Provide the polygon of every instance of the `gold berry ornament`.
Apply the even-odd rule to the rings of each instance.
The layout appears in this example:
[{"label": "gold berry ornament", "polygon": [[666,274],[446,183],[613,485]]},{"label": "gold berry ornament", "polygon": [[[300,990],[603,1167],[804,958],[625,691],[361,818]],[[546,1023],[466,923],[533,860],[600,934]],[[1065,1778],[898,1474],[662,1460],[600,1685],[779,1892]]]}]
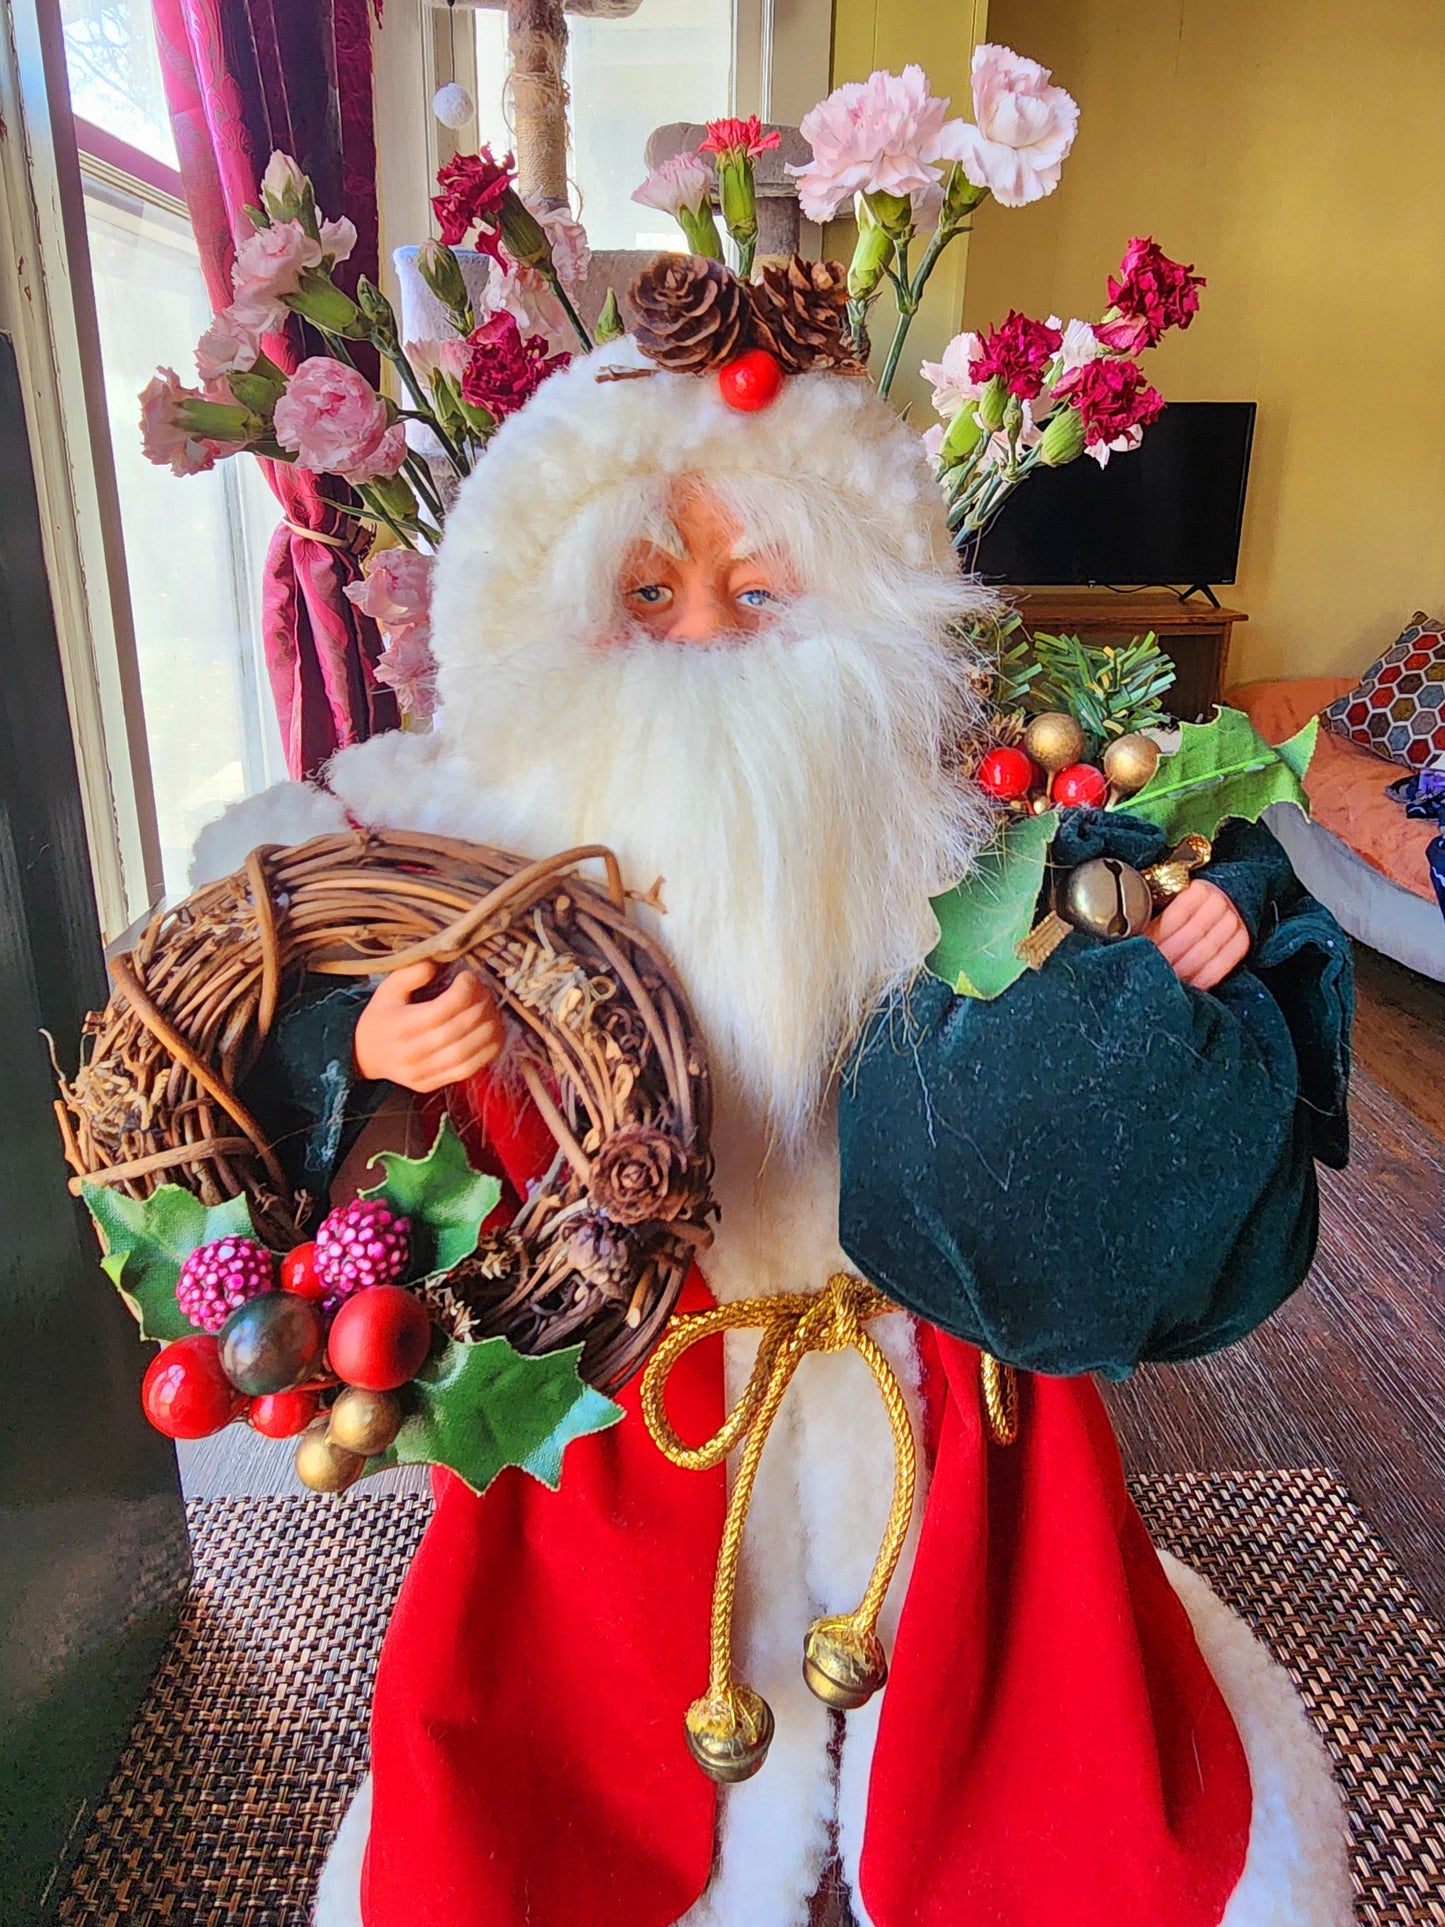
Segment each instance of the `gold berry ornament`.
[{"label": "gold berry ornament", "polygon": [[392,1392],[378,1392],[349,1386],[342,1391],[331,1408],[327,1435],[332,1445],[364,1457],[369,1457],[386,1451],[393,1443],[401,1426],[404,1415],[400,1399]]},{"label": "gold berry ornament", "polygon": [[1085,861],[1070,872],[1062,892],[1061,913],[1068,923],[1090,935],[1108,942],[1141,934],[1154,915],[1154,904],[1149,886],[1139,872],[1116,858],[1108,857]]},{"label": "gold berry ornament", "polygon": [[1085,731],[1074,717],[1064,712],[1044,712],[1032,719],[1024,732],[1023,747],[1034,761],[1051,775],[1082,760],[1086,746]]},{"label": "gold berry ornament", "polygon": [[1104,772],[1110,784],[1123,795],[1132,795],[1144,788],[1156,773],[1161,754],[1158,744],[1150,737],[1137,733],[1130,733],[1116,739],[1107,746],[1103,758]]},{"label": "gold berry ornament", "polygon": [[295,1456],[295,1468],[300,1481],[313,1491],[332,1493],[344,1491],[360,1477],[365,1467],[365,1459],[332,1443],[327,1436],[327,1420],[323,1417],[315,1420],[299,1438]]}]

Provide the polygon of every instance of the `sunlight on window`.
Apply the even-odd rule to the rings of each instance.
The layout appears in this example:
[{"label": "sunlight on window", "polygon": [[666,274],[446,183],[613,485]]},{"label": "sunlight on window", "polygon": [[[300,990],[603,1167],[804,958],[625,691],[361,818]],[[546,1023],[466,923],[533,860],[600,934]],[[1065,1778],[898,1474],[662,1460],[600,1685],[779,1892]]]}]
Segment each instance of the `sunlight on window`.
[{"label": "sunlight on window", "polygon": [[[597,249],[679,247],[681,238],[670,229],[660,237],[657,212],[640,207],[628,197],[645,176],[644,148],[655,127],[675,121],[701,122],[730,112],[732,0],[647,0],[637,13],[623,20],[570,15],[567,77],[572,97],[572,177],[591,244]],[[476,13],[478,122],[481,136],[500,153],[512,144],[503,109],[507,28],[505,12],[480,10]]]},{"label": "sunlight on window", "polygon": [[148,0],[61,0],[61,14],[72,105],[76,114],[174,169],[178,162],[169,120]]}]

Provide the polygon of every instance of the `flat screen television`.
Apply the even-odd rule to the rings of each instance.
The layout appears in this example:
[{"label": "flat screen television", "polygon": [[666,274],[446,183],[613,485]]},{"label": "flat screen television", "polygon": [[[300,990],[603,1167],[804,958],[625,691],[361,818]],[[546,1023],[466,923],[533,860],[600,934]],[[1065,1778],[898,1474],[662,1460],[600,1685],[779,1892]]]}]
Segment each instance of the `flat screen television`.
[{"label": "flat screen television", "polygon": [[1086,456],[1063,468],[1037,470],[1011,499],[980,544],[974,566],[988,580],[1020,586],[1094,584],[1117,586],[1229,584],[1236,576],[1255,409],[1254,402],[1174,402],[1147,431],[1138,450],[1113,457],[1105,469]]}]

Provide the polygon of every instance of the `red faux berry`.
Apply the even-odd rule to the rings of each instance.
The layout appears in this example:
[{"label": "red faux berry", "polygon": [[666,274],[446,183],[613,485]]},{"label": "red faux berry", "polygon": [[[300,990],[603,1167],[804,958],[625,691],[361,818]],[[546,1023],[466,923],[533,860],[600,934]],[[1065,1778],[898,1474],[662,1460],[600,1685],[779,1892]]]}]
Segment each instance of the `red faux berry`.
[{"label": "red faux berry", "polygon": [[319,1226],[315,1243],[315,1270],[324,1288],[323,1308],[330,1311],[357,1291],[396,1282],[405,1272],[410,1256],[410,1219],[396,1215],[381,1198],[358,1198],[330,1212]]},{"label": "red faux berry", "polygon": [[316,1415],[319,1408],[319,1394],[312,1390],[297,1388],[256,1397],[252,1402],[247,1416],[251,1426],[263,1435],[273,1438],[287,1438],[301,1433]]},{"label": "red faux berry", "polygon": [[1090,764],[1079,763],[1066,767],[1055,775],[1051,790],[1052,801],[1066,807],[1099,807],[1104,801],[1108,791],[1107,779],[1099,769]]},{"label": "red faux berry", "polygon": [[309,1241],[294,1248],[282,1258],[280,1269],[281,1285],[284,1290],[314,1301],[320,1301],[327,1296],[327,1287],[316,1269],[316,1242]]},{"label": "red faux berry", "polygon": [[235,1308],[274,1287],[274,1255],[257,1239],[241,1236],[226,1236],[195,1248],[183,1261],[176,1287],[177,1304],[190,1323],[207,1331],[218,1331]]},{"label": "red faux berry", "polygon": [[337,1313],[328,1338],[328,1355],[331,1368],[346,1384],[377,1392],[395,1390],[413,1378],[428,1354],[433,1327],[423,1302],[401,1287],[389,1285],[365,1289],[347,1300]]},{"label": "red faux berry", "polygon": [[141,1398],[146,1417],[155,1428],[171,1438],[192,1439],[213,1435],[231,1421],[246,1403],[245,1396],[230,1383],[221,1367],[217,1339],[209,1333],[193,1333],[163,1347],[145,1373]]},{"label": "red faux berry", "polygon": [[989,751],[981,760],[977,774],[977,782],[987,794],[1003,801],[1013,800],[1026,795],[1036,780],[1038,773],[1030,757],[1022,749],[1011,746],[999,746]]},{"label": "red faux berry", "polygon": [[724,402],[741,412],[753,412],[768,406],[779,394],[783,380],[783,371],[777,359],[763,348],[752,348],[724,366],[719,372],[719,385]]}]

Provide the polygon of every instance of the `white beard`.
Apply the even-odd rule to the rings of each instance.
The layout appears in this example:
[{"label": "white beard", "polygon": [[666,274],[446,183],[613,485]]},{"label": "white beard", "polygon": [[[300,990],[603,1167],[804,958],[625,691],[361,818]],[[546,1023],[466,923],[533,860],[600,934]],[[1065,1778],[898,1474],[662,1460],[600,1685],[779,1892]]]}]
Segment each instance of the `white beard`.
[{"label": "white beard", "polygon": [[[723,1096],[735,1095],[782,1144],[795,1139],[816,1111],[835,1065],[876,998],[917,970],[938,934],[928,899],[967,869],[990,823],[978,793],[948,776],[940,748],[974,717],[963,649],[902,626],[851,634],[812,603],[800,603],[774,632],[705,648],[635,639],[602,649],[575,639],[528,644],[489,663],[469,718],[485,740],[460,742],[443,727],[426,780],[426,825],[536,853],[599,841],[616,850],[631,888],[645,892],[660,876],[666,915],[658,927],[679,967],[706,1035]],[[375,752],[371,744],[332,767],[339,792],[376,821],[344,767]]]}]

